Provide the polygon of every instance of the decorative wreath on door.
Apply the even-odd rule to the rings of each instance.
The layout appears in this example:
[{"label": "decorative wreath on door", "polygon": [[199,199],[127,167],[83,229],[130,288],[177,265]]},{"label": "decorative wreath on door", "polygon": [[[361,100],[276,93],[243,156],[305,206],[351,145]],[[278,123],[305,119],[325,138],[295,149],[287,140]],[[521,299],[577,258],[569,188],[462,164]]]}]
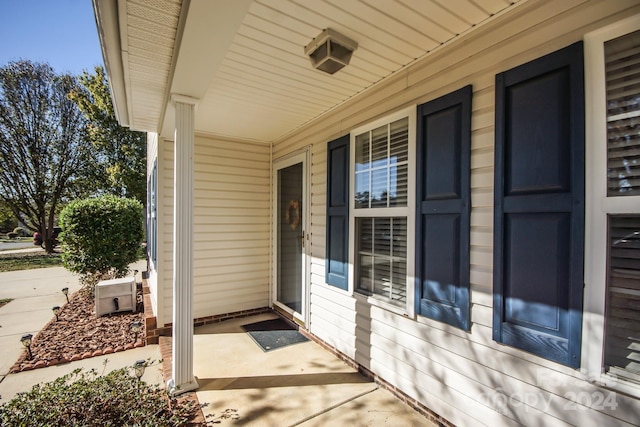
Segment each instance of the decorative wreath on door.
[{"label": "decorative wreath on door", "polygon": [[300,202],[296,200],[290,200],[287,205],[285,212],[285,222],[290,226],[292,230],[296,230],[300,223]]}]

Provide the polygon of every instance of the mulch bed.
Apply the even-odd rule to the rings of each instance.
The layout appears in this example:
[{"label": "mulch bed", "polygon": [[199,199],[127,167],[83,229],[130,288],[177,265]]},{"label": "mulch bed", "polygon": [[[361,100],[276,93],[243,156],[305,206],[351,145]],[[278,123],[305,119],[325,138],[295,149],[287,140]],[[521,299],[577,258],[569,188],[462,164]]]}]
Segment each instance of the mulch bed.
[{"label": "mulch bed", "polygon": [[[126,350],[145,345],[144,315],[142,304],[138,304],[138,309],[136,313],[126,312],[96,317],[94,299],[83,296],[82,292],[77,292],[70,296],[70,301],[61,307],[58,321],[52,313],[52,319],[32,340],[31,350],[33,357],[30,361],[26,349],[10,370],[12,373],[54,365]],[[143,328],[135,339],[135,335],[131,330],[131,324],[135,321],[141,321]],[[141,301],[141,285],[138,284],[138,301]]]}]

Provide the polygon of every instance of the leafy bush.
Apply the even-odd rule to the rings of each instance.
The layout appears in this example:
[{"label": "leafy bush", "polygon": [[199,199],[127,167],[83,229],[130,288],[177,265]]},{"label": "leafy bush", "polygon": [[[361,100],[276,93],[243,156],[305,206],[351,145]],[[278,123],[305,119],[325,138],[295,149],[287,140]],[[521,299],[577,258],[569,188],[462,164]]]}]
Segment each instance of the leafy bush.
[{"label": "leafy bush", "polygon": [[18,236],[18,234],[14,232],[10,232],[6,234],[7,238],[12,240],[17,238]]},{"label": "leafy bush", "polygon": [[81,281],[92,291],[97,282],[104,279],[122,277],[128,274],[128,265],[137,260],[143,236],[143,221],[142,204],[137,200],[106,195],[101,197],[74,201],[65,207],[60,216],[62,257],[65,268],[81,275]]},{"label": "leafy bush", "polygon": [[137,379],[129,368],[122,368],[102,376],[98,375],[95,370],[85,371],[78,369],[49,383],[35,385],[30,392],[17,394],[11,401],[0,405],[0,425],[7,426],[166,426],[183,426],[198,412],[198,406],[192,401],[178,400],[156,385],[150,385]]},{"label": "leafy bush", "polygon": [[19,236],[23,237],[27,234],[25,234],[25,229],[21,227],[17,227],[12,231],[15,233]]}]

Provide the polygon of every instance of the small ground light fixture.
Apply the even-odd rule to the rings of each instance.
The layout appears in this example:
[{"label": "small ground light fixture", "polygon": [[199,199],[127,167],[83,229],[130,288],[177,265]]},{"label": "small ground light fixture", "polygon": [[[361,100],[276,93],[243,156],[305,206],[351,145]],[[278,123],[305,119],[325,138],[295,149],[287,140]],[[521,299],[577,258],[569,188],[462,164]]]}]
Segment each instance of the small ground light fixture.
[{"label": "small ground light fixture", "polygon": [[28,352],[28,357],[30,361],[33,357],[31,350],[31,346],[32,338],[33,338],[32,334],[27,334],[22,336],[20,342],[21,340],[22,345],[26,348]]},{"label": "small ground light fixture", "polygon": [[145,371],[146,365],[146,361],[144,360],[138,360],[133,364],[135,376],[137,377],[137,378],[139,382]]},{"label": "small ground light fixture", "polygon": [[142,328],[142,323],[139,321],[135,321],[131,323],[131,331],[134,332],[134,341],[138,341],[137,340],[138,335]]},{"label": "small ground light fixture", "polygon": [[69,289],[68,287],[64,287],[63,289],[62,287],[62,292],[65,296],[67,301],[68,304],[69,302],[69,296],[68,298]]},{"label": "small ground light fixture", "polygon": [[60,306],[53,306],[52,309],[53,312],[56,317],[56,321],[58,321],[59,320]]}]

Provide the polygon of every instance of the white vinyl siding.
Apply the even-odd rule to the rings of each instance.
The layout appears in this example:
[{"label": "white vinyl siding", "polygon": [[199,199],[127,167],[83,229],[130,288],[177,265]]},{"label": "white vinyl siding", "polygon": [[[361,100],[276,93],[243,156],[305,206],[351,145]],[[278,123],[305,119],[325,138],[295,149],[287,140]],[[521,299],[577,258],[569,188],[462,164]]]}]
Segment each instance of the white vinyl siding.
[{"label": "white vinyl siding", "polygon": [[[266,144],[222,140],[195,136],[194,203],[194,318],[199,318],[269,306],[270,244],[270,147]],[[167,140],[164,147],[165,162],[164,197],[164,267],[162,275],[165,293],[163,323],[171,322],[172,300],[172,248],[173,142]]]},{"label": "white vinyl siding", "polygon": [[[495,75],[580,40],[588,32],[640,12],[640,5],[634,1],[605,2],[571,0],[561,2],[545,1],[525,3],[514,15],[497,18],[494,24],[486,25],[470,36],[437,50],[425,60],[403,70],[387,81],[355,97],[349,102],[274,144],[274,156],[279,157],[311,144],[311,291],[310,331],[325,341],[457,425],[489,425],[493,426],[540,425],[550,426],[591,425],[631,426],[636,424],[640,406],[638,400],[622,393],[615,394],[616,408],[594,405],[595,399],[609,397],[610,390],[597,385],[581,372],[493,342],[492,335],[494,126]],[[325,284],[324,275],[325,243],[326,149],[327,142],[400,109],[435,99],[468,84],[473,84],[471,176],[471,331],[466,332],[430,319],[401,315]],[[592,328],[584,327],[583,342],[593,342]],[[601,364],[602,346],[601,339],[596,362]],[[585,292],[592,292],[593,285],[587,282]],[[584,312],[596,312],[591,304]],[[598,301],[603,304],[604,287]]]}]

